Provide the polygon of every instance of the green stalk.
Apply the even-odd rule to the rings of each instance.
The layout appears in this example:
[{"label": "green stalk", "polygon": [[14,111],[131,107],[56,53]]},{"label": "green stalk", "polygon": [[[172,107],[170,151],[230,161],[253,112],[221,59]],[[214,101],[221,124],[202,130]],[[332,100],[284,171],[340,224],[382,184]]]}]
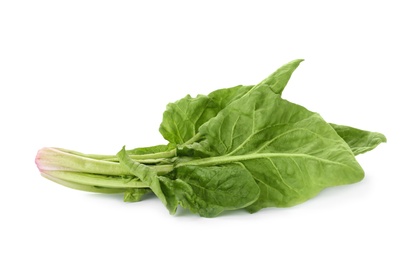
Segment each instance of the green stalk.
[{"label": "green stalk", "polygon": [[46,173],[41,173],[41,175],[46,178],[54,182],[67,187],[78,190],[91,192],[100,193],[112,194],[117,193],[122,193],[126,191],[128,189],[122,188],[111,188],[96,186],[82,184],[61,179],[55,177]]},{"label": "green stalk", "polygon": [[108,175],[132,175],[127,169],[118,163],[114,162],[104,161],[80,156],[75,154],[69,153],[59,149],[55,148],[42,148],[38,153],[36,159],[36,163],[40,171],[45,171],[54,170],[65,171],[82,172],[99,174]]},{"label": "green stalk", "polygon": [[62,181],[85,185],[98,187],[113,188],[121,189],[136,188],[147,188],[148,186],[141,182],[138,178],[134,177],[122,176],[109,176],[94,174],[79,172],[57,171],[42,171],[41,173],[51,176],[56,179],[62,180]]},{"label": "green stalk", "polygon": [[[129,189],[148,188],[149,186],[143,183],[138,177],[133,174],[123,165],[118,162],[114,162],[101,159],[96,159],[92,158],[87,155],[73,151],[57,148],[43,148],[38,153],[36,159],[36,163],[41,173],[44,177],[62,185],[75,189],[103,193],[116,193],[123,192]],[[151,168],[159,175],[167,174],[173,171],[174,167],[172,163],[173,159],[165,158],[145,159],[145,157],[150,155],[143,155],[139,162],[142,164],[148,163],[147,167]],[[158,153],[166,157],[173,154],[173,152]],[[110,158],[106,156],[100,156],[103,158]]]},{"label": "green stalk", "polygon": [[[56,170],[61,171],[80,172],[115,176],[128,175],[132,175],[132,173],[125,167],[118,162],[115,162],[104,160],[95,159],[76,154],[72,152],[68,152],[64,149],[50,148],[43,148],[37,153],[36,162],[40,171],[47,171]],[[166,163],[166,164],[156,165],[148,165],[151,167],[156,169],[158,173],[164,174],[170,172],[173,168],[172,164],[167,164],[172,161],[167,158],[162,158],[158,159],[145,159],[137,161],[144,164]]]},{"label": "green stalk", "polygon": [[[176,149],[173,149],[168,151],[149,154],[147,154],[137,155],[133,154],[129,156],[134,160],[138,161],[145,164],[162,162],[164,160],[162,159],[172,158],[176,156]],[[83,157],[93,159],[110,161],[117,162],[119,161],[117,157],[114,155],[106,155],[90,154],[86,154],[71,150],[60,148],[53,148],[63,152]]]},{"label": "green stalk", "polygon": [[183,145],[187,145],[192,144],[195,142],[199,141],[202,137],[203,136],[199,133],[196,134],[190,139],[183,144]]}]

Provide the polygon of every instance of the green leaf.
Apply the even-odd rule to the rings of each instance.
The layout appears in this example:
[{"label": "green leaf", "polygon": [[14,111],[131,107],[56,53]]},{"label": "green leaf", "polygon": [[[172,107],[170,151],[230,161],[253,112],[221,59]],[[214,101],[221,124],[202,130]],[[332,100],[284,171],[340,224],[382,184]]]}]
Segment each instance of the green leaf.
[{"label": "green leaf", "polygon": [[179,200],[181,206],[188,209],[192,212],[204,217],[215,217],[225,210],[232,210],[242,208],[247,206],[254,202],[258,197],[259,193],[259,189],[257,184],[252,177],[251,173],[240,163],[227,165],[202,167],[196,166],[186,166],[178,168],[176,172],[177,179],[174,181],[175,193]]},{"label": "green leaf", "polygon": [[[328,123],[331,125],[341,138],[343,138],[350,147],[354,154],[356,155],[370,151],[377,147],[381,143],[386,142],[386,138],[383,134],[376,132],[371,132],[343,125],[333,124],[335,123]],[[219,110],[218,113],[224,108],[234,101],[240,98],[244,95],[250,90],[254,87],[253,85],[245,86],[240,85],[235,87],[217,90],[213,92],[208,95],[218,106]],[[281,88],[282,92],[285,86],[282,86]]]},{"label": "green leaf", "polygon": [[200,127],[200,134],[205,138],[200,143],[213,157],[186,162],[182,165],[208,166],[221,165],[233,163],[241,163],[253,176],[260,188],[260,195],[258,200],[247,209],[252,212],[270,206],[283,207],[295,205],[313,197],[323,189],[332,186],[353,183],[363,179],[364,173],[347,144],[338,135],[329,124],[324,121],[319,115],[281,98],[277,86],[283,88],[283,84],[277,84],[274,80],[288,79],[293,71],[288,68],[294,68],[300,61],[295,61],[295,66],[285,65],[285,71],[279,70],[254,88],[244,96],[229,105],[214,118]]},{"label": "green leaf", "polygon": [[218,110],[219,110],[214,102],[207,96],[200,95],[193,99],[189,94],[186,97],[173,103],[169,103],[166,110],[163,115],[163,120],[160,126],[160,132],[166,140],[173,144],[184,144],[196,134],[199,127],[217,114]]},{"label": "green leaf", "polygon": [[[350,147],[354,154],[356,155],[367,152],[374,149],[382,142],[386,142],[386,138],[383,134],[375,132],[371,132],[347,126],[330,123],[330,124],[334,129],[346,142]],[[243,96],[250,90],[255,86],[252,85],[246,86],[241,85],[234,87],[221,89],[211,92],[208,96],[216,105],[218,109],[217,109],[216,115],[223,109],[231,103],[239,99]],[[195,144],[192,144],[188,147],[185,146],[180,148],[183,154],[187,154],[187,150],[193,145],[195,146]],[[197,147],[193,147],[195,152],[199,149]],[[187,99],[191,102],[194,99],[190,98],[192,99]],[[204,153],[200,153],[201,157]],[[286,86],[282,86],[283,88]]]},{"label": "green leaf", "polygon": [[[190,142],[196,135],[200,126],[214,117],[226,106],[233,101],[239,98],[252,88],[241,86],[237,86],[232,88],[216,90],[207,96],[199,95],[197,97],[193,98],[189,95],[173,103],[169,103],[163,115],[163,120],[160,126],[160,132],[166,140],[170,141],[170,148],[178,144],[184,144]],[[164,149],[163,145],[155,147]]]},{"label": "green leaf", "polygon": [[[247,89],[238,86],[234,88],[221,90],[213,92],[208,96],[200,95],[193,99],[190,95],[173,103],[169,103],[163,115],[163,120],[160,126],[160,132],[164,138],[172,144],[185,144],[196,135],[200,126],[215,116],[220,111],[233,101],[246,94]],[[283,66],[264,81],[258,85],[268,85],[276,93],[281,93],[283,90],[292,73],[303,60],[299,59],[291,62]]]},{"label": "green leaf", "polygon": [[337,124],[330,124],[342,139],[348,144],[355,155],[361,154],[372,150],[377,147],[380,143],[384,143],[388,140],[386,138],[383,134],[376,132],[371,132],[351,127],[342,125],[335,125]]},{"label": "green leaf", "polygon": [[159,176],[157,171],[153,168],[140,163],[135,161],[131,159],[124,148],[117,154],[121,164],[125,166],[132,174],[136,176],[153,191],[153,192],[162,202],[167,208],[171,214],[175,214],[178,202],[173,193],[169,184],[169,179],[163,176]]}]

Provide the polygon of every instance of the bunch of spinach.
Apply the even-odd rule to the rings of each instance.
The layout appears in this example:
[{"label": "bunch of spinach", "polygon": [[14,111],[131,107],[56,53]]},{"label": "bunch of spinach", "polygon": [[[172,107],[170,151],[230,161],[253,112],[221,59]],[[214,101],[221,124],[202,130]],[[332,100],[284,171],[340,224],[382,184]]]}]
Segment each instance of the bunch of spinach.
[{"label": "bunch of spinach", "polygon": [[318,114],[282,98],[282,93],[289,79],[302,60],[294,60],[280,68],[264,80],[253,86],[240,86],[217,90],[207,95],[189,96],[167,105],[160,128],[160,132],[169,144],[128,150],[122,149],[116,156],[108,155],[88,155],[60,148],[42,148],[35,159],[42,176],[63,185],[80,190],[105,193],[125,192],[125,201],[139,201],[144,194],[152,192],[162,201],[172,215],[179,205],[204,217],[215,217],[224,211],[244,208],[250,212],[255,212],[266,207],[289,207],[303,202],[313,197],[326,187],[355,183],[363,179],[364,173],[354,156],[374,149],[380,142],[386,142],[385,136],[379,133],[366,131],[346,126],[328,123]]}]

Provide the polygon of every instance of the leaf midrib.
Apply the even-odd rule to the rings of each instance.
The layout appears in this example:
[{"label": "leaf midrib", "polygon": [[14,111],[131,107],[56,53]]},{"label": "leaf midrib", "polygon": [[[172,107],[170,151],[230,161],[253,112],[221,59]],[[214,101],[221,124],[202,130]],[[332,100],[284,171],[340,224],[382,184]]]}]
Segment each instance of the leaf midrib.
[{"label": "leaf midrib", "polygon": [[307,154],[295,153],[254,153],[250,154],[239,155],[225,156],[227,155],[198,159],[186,162],[182,162],[175,165],[174,168],[178,168],[184,166],[213,166],[245,161],[257,159],[278,158],[307,158],[326,163],[338,165],[351,168],[351,169],[355,170],[354,168],[348,165],[343,163],[322,158]]}]

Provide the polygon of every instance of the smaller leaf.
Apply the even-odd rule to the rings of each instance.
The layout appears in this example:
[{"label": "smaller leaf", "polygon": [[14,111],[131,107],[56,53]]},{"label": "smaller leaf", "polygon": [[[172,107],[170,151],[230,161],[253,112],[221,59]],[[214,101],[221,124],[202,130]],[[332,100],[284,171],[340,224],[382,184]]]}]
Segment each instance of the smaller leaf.
[{"label": "smaller leaf", "polygon": [[196,134],[199,127],[211,118],[215,116],[218,111],[216,104],[208,97],[203,95],[200,95],[193,99],[189,94],[187,96],[173,103],[169,103],[163,115],[163,120],[160,126],[160,132],[164,138],[172,144],[183,144],[193,137]]},{"label": "smaller leaf", "polygon": [[351,127],[347,126],[334,124],[330,123],[330,124],[338,134],[350,147],[352,151],[355,155],[365,153],[372,150],[378,146],[378,145],[387,141],[386,137],[382,134],[377,132],[371,132]]},{"label": "smaller leaf", "polygon": [[141,200],[143,196],[144,195],[152,191],[149,189],[143,188],[141,189],[129,189],[125,191],[124,196],[124,202],[137,202]]}]

